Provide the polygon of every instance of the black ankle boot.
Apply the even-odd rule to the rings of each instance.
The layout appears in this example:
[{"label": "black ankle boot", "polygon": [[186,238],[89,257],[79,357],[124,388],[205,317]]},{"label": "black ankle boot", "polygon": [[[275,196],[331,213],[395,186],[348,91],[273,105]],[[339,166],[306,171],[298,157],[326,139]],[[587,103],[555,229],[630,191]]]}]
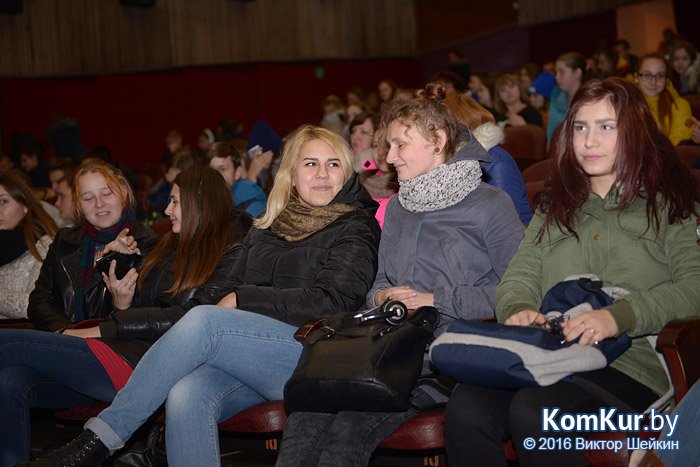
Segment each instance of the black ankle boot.
[{"label": "black ankle boot", "polygon": [[93,432],[89,430],[84,430],[79,436],[64,446],[51,452],[45,457],[37,459],[33,461],[17,464],[16,467],[100,467],[109,456],[109,450]]}]

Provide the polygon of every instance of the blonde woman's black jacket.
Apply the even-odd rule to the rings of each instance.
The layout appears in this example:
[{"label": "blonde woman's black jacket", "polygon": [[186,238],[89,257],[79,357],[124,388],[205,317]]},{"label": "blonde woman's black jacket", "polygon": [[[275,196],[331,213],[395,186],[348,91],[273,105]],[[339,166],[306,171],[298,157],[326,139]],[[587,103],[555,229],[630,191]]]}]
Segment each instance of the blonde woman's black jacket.
[{"label": "blonde woman's black jacket", "polygon": [[325,317],[333,313],[355,311],[361,307],[377,273],[378,245],[381,231],[374,217],[377,206],[354,174],[331,202],[348,204],[359,208],[340,217],[322,229],[299,241],[287,241],[277,236],[269,229],[252,229],[243,243],[240,260],[236,264],[234,275],[228,286],[228,291],[237,293],[238,309],[263,314],[298,327],[312,318]]},{"label": "blonde woman's black jacket", "polygon": [[[36,329],[53,332],[73,324],[75,293],[74,284],[78,281],[84,234],[79,225],[73,227],[60,229],[50,246],[34,288],[29,297],[28,317]],[[112,298],[103,281],[101,274],[95,273],[90,276],[84,292],[84,319],[106,318],[112,310]],[[136,221],[130,234],[134,236],[142,253],[147,254],[157,242],[157,235]],[[129,259],[131,267],[138,267],[143,256],[132,255]]]},{"label": "blonde woman's black jacket", "polygon": [[241,241],[252,225],[252,218],[243,211],[234,210],[229,220],[238,226],[238,235],[234,243],[227,248],[219,261],[216,269],[205,283],[176,296],[165,292],[173,285],[173,269],[175,257],[174,250],[147,274],[130,309],[113,312],[106,321],[100,324],[101,340],[130,364],[133,368],[150,346],[192,308],[198,305],[215,304],[225,295],[225,285],[231,277],[241,249]]}]

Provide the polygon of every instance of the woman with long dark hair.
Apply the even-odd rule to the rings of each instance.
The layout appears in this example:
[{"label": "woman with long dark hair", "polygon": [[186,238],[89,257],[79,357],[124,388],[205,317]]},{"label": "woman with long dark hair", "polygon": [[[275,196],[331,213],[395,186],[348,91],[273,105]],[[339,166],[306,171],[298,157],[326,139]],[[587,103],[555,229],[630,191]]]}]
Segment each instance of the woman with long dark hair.
[{"label": "woman with long dark hair", "polygon": [[[240,243],[252,221],[245,213],[233,211],[230,192],[222,176],[213,169],[196,167],[179,174],[174,180],[166,213],[172,222],[172,230],[164,236],[138,269],[133,268],[120,279],[116,277],[113,263],[108,275],[95,272],[91,280],[105,283],[113,312],[98,326],[72,330],[74,334],[16,330],[0,330],[0,417],[4,420],[0,429],[3,448],[0,452],[0,466],[11,466],[20,461],[29,459],[31,443],[29,413],[31,407],[63,408],[94,400],[111,401],[126,381],[140,359],[152,344],[192,307],[200,304],[215,303],[223,285],[232,273],[234,262],[240,250]],[[124,237],[133,249],[150,250],[137,228],[133,228],[134,237]],[[81,193],[86,196],[87,185],[82,186]],[[114,243],[109,247],[126,248]]]},{"label": "woman with long dark hair", "polygon": [[588,311],[562,324],[566,341],[578,340],[579,345],[589,345],[628,332],[633,345],[605,369],[577,374],[611,396],[593,395],[575,382],[559,382],[549,386],[509,390],[461,384],[454,389],[446,410],[446,443],[450,465],[507,465],[502,443],[510,437],[521,465],[585,465],[583,450],[527,450],[526,438],[577,436],[575,431],[543,431],[543,407],[559,408],[562,413],[595,413],[609,404],[601,398],[621,400],[635,412],[642,412],[668,389],[669,383],[655,351],[646,336],[659,333],[669,320],[700,316],[700,248],[697,227],[700,198],[698,183],[679,159],[673,146],[658,128],[642,93],[631,83],[622,78],[588,81],[575,95],[563,126],[554,168],[537,200],[538,209],[496,292],[496,316],[501,323],[521,326],[548,325],[538,310],[546,292],[557,283],[574,274],[596,274],[606,286],[623,288],[630,292],[605,308]]},{"label": "woman with long dark hair", "polygon": [[0,252],[0,318],[26,318],[29,295],[39,274],[43,260],[58,229],[50,215],[46,213],[30,188],[21,178],[12,172],[0,174],[0,243],[1,247]]}]

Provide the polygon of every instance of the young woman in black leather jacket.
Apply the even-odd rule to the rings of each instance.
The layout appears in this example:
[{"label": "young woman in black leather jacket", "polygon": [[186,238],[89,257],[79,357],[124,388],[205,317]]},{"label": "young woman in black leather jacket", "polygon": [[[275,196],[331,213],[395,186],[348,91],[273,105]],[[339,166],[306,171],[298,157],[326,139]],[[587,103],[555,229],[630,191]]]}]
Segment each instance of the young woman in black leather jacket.
[{"label": "young woman in black leather jacket", "polygon": [[[70,330],[74,335],[32,331],[0,330],[0,417],[3,421],[0,431],[3,447],[0,451],[0,466],[10,466],[30,457],[29,407],[61,408],[95,400],[110,401],[128,378],[132,369],[151,345],[191,308],[200,304],[215,303],[223,284],[227,281],[240,248],[239,244],[253,221],[246,214],[233,210],[229,191],[221,175],[212,169],[197,167],[180,174],[175,180],[167,211],[174,229],[163,237],[140,265],[138,274],[133,267],[121,280],[117,280],[112,265],[108,276],[98,279],[105,287],[110,310],[115,309],[99,326]],[[148,237],[137,234],[139,229],[133,228],[134,236],[121,235],[109,248],[126,252],[146,249]]]}]

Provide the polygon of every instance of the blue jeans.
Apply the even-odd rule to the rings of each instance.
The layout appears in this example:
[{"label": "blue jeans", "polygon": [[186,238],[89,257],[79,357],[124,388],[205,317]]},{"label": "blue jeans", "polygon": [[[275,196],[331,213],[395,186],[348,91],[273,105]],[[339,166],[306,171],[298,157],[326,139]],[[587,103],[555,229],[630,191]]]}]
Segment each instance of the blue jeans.
[{"label": "blue jeans", "polygon": [[30,459],[31,437],[29,409],[34,407],[51,408],[65,408],[96,400],[111,401],[116,392],[107,373],[82,338],[34,330],[0,329],[0,467],[7,467]]},{"label": "blue jeans", "polygon": [[284,386],[297,364],[303,346],[292,338],[296,327],[263,315],[216,306],[200,306],[191,310],[151,347],[138,364],[127,384],[116,396],[112,405],[87,423],[86,427],[95,433],[110,450],[119,449],[133,433],[166,399],[166,442],[169,464],[173,466],[220,465],[220,456],[218,443],[218,423],[246,408],[267,400],[282,400]]}]

